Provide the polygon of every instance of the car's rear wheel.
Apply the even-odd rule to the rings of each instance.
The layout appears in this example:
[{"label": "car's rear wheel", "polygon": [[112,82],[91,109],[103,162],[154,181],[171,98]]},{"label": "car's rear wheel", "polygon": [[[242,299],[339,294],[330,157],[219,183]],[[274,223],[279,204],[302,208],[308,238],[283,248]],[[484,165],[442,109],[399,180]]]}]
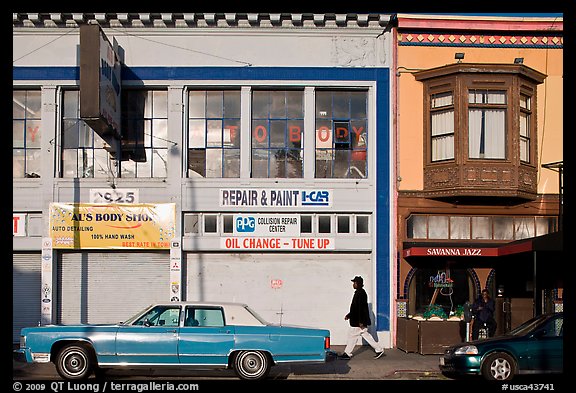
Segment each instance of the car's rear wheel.
[{"label": "car's rear wheel", "polygon": [[495,353],[490,355],[489,355],[483,363],[482,368],[482,373],[485,379],[492,380],[497,380],[501,381],[510,380],[514,377],[516,370],[516,365],[513,357],[505,353]]},{"label": "car's rear wheel", "polygon": [[271,366],[271,362],[267,354],[260,351],[241,351],[234,357],[234,370],[238,377],[245,380],[259,380],[264,378],[268,375]]},{"label": "car's rear wheel", "polygon": [[85,379],[91,374],[93,366],[90,353],[85,346],[76,344],[64,346],[57,355],[55,366],[58,373],[64,379],[74,380]]}]

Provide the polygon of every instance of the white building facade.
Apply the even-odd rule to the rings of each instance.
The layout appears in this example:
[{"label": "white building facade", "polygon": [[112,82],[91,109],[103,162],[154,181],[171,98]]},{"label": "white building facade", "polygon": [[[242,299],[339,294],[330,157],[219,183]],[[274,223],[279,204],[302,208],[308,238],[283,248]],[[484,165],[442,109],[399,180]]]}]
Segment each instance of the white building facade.
[{"label": "white building facade", "polygon": [[[110,323],[121,321],[152,302],[171,300],[234,301],[247,303],[270,322],[329,328],[333,345],[345,344],[348,323],[344,320],[353,294],[351,279],[360,274],[364,279],[375,332],[386,347],[391,347],[391,305],[394,256],[393,142],[391,135],[390,66],[392,47],[389,30],[390,14],[163,14],[13,13],[13,320],[13,340],[18,341],[20,328],[41,323]],[[100,99],[118,107],[119,127],[98,132],[89,126],[82,105],[89,88],[80,84],[85,69],[86,40],[81,42],[82,26],[99,26],[102,36],[100,76],[110,78],[108,88],[100,82]],[[119,78],[111,78],[115,60],[120,69]]]}]

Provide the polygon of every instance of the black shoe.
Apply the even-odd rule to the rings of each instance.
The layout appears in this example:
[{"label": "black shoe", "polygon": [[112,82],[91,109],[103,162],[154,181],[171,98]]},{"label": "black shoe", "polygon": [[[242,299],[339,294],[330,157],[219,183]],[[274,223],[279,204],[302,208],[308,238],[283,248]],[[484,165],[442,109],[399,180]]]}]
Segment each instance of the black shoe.
[{"label": "black shoe", "polygon": [[380,351],[382,352],[376,352],[376,356],[375,354],[374,359],[378,359],[384,355],[384,351]]},{"label": "black shoe", "polygon": [[344,353],[343,353],[339,355],[338,358],[344,360],[350,360],[351,358],[348,354]]}]

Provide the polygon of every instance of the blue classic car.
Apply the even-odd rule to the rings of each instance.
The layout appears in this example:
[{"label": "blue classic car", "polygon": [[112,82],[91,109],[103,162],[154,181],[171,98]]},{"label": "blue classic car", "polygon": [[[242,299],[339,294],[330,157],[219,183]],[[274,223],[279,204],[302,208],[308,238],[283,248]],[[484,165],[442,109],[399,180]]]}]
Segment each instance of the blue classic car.
[{"label": "blue classic car", "polygon": [[128,368],[187,367],[199,369],[216,368],[232,368],[240,379],[257,380],[266,378],[272,365],[280,363],[324,362],[330,358],[330,330],[292,326],[280,326],[267,323],[245,304],[231,303],[205,303],[175,302],[150,306],[125,322],[111,325],[53,325],[25,328],[21,330],[20,349],[16,350],[18,356],[29,362],[54,362],[57,371],[62,378],[71,380],[84,379],[107,368],[122,367]]}]

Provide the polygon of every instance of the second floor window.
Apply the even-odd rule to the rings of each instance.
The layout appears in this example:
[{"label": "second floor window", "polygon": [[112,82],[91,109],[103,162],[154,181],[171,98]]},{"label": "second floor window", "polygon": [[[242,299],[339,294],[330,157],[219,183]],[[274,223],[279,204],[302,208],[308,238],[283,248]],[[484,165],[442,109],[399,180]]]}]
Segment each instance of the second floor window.
[{"label": "second floor window", "polygon": [[506,159],[506,91],[501,91],[470,89],[468,96],[468,136],[469,158],[474,159]]},{"label": "second floor window", "polygon": [[303,91],[255,90],[252,94],[252,133],[251,137],[252,155],[252,178],[303,178],[303,132],[304,126]]},{"label": "second floor window", "polygon": [[367,178],[367,144],[368,140],[367,123],[367,91],[316,91],[316,163],[315,178]]},{"label": "second floor window", "polygon": [[432,94],[430,102],[431,106],[431,153],[432,161],[438,161],[454,159],[454,101],[452,92]]},{"label": "second floor window", "polygon": [[188,95],[188,177],[225,178],[238,178],[240,174],[240,91],[234,90],[202,90],[200,91],[190,91]]},{"label": "second floor window", "polygon": [[122,91],[122,122],[123,134],[141,135],[142,140],[137,141],[142,144],[145,156],[139,161],[129,160],[121,162],[121,177],[126,178],[163,178],[167,177],[168,148],[173,144],[168,140],[167,123],[167,117],[168,107],[166,90],[149,90],[127,89]]},{"label": "second floor window", "polygon": [[41,136],[41,92],[29,90],[13,90],[13,178],[40,178],[41,154],[40,146]]},{"label": "second floor window", "polygon": [[117,176],[117,168],[114,163],[105,147],[105,141],[91,128],[80,118],[79,91],[75,90],[67,90],[63,92],[63,102],[61,138],[61,176],[64,178],[104,178]]}]

